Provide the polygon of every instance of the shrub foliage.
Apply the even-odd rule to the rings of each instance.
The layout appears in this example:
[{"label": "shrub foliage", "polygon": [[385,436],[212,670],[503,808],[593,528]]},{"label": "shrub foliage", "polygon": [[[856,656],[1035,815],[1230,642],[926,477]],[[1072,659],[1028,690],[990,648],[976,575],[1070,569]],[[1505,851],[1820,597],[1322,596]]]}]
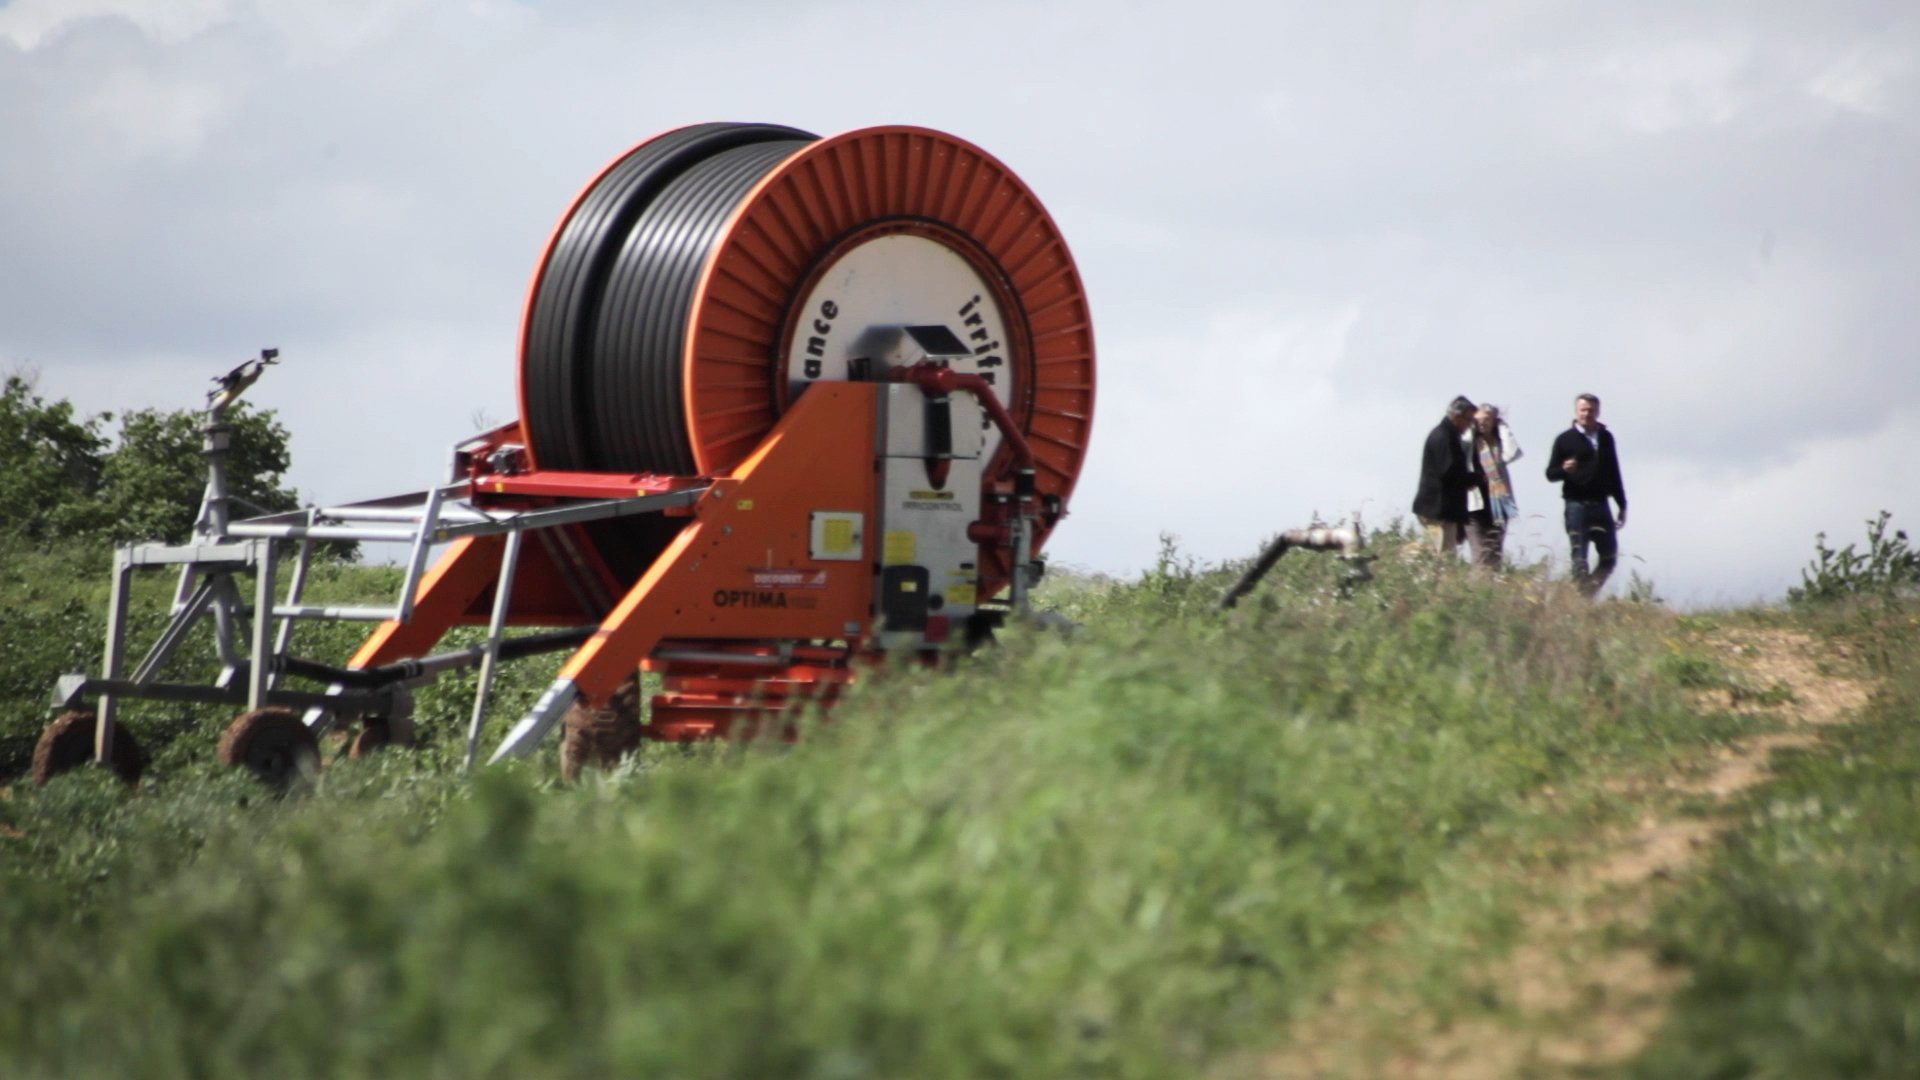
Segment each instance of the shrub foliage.
[{"label": "shrub foliage", "polygon": [[1802,570],[1802,585],[1788,589],[1789,600],[1797,605],[1814,605],[1855,598],[1893,598],[1920,595],[1920,551],[1911,547],[1905,530],[1888,531],[1891,513],[1883,510],[1873,519],[1866,522],[1867,548],[1859,552],[1853,542],[1838,550],[1829,547],[1825,532],[1816,535],[1816,558]]},{"label": "shrub foliage", "polygon": [[[0,803],[0,922],[15,948],[0,975],[0,1070],[9,1075],[193,1075],[1162,1076],[1201,1068],[1225,1048],[1257,1038],[1323,981],[1342,950],[1464,842],[1518,812],[1535,789],[1606,761],[1709,738],[1664,670],[1663,613],[1645,605],[1592,606],[1567,589],[1519,576],[1497,582],[1425,557],[1382,564],[1377,580],[1344,600],[1332,560],[1299,559],[1224,617],[1211,606],[1235,569],[1204,567],[1170,549],[1139,581],[1098,583],[1054,574],[1043,596],[1083,624],[1073,634],[1025,626],[950,671],[877,671],[798,745],[655,750],[617,774],[562,790],[541,764],[462,779],[449,764],[464,712],[457,683],[421,695],[427,754],[336,764],[310,796],[273,802],[179,747],[211,743],[212,728],[182,734],[138,791],[78,776]],[[525,695],[551,676],[529,665],[506,690]]]},{"label": "shrub foliage", "polygon": [[[207,477],[200,452],[203,414],[196,410],[136,410],[122,415],[115,442],[103,434],[113,415],[80,416],[69,401],[48,401],[37,394],[33,378],[18,373],[8,376],[0,393],[0,508],[0,533],[36,541],[73,542],[86,539],[183,541],[190,533]],[[257,411],[242,401],[226,414],[231,428],[228,474],[231,495],[264,513],[294,509],[299,500],[282,481],[289,464],[288,434],[271,410]]]}]

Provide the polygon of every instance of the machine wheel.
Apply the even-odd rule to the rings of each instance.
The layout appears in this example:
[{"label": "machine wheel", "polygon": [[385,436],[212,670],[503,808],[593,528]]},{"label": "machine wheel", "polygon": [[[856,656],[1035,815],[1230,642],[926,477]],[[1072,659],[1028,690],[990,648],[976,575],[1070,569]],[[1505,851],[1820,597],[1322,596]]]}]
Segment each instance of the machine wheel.
[{"label": "machine wheel", "polygon": [[638,747],[642,739],[639,708],[639,685],[637,676],[632,676],[618,687],[604,708],[591,708],[583,702],[576,702],[565,716],[561,757],[563,778],[574,781],[585,766],[610,767]]},{"label": "machine wheel", "polygon": [[383,717],[369,717],[362,722],[360,729],[352,741],[349,750],[349,758],[356,760],[363,759],[389,746],[393,742],[390,725]]},{"label": "machine wheel", "polygon": [[413,706],[411,695],[404,690],[396,690],[390,711],[384,714],[367,715],[362,721],[360,729],[351,743],[348,756],[353,759],[362,759],[388,746],[411,746],[414,742]]},{"label": "machine wheel", "polygon": [[[35,786],[42,786],[55,776],[93,761],[96,714],[93,710],[74,710],[62,714],[45,727],[36,743],[32,759],[32,778]],[[125,726],[116,726],[112,756],[114,773],[128,783],[136,782],[144,769],[144,755],[130,731]]]},{"label": "machine wheel", "polygon": [[270,706],[244,713],[227,728],[219,743],[217,758],[224,765],[246,768],[270,787],[284,791],[299,777],[316,775],[320,767],[321,753],[316,737],[292,710]]}]

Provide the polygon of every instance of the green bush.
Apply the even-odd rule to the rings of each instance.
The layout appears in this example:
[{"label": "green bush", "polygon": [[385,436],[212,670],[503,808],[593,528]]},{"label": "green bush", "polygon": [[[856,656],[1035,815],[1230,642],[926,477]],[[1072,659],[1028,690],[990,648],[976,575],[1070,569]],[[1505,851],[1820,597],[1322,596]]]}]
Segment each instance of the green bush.
[{"label": "green bush", "polygon": [[1867,549],[1861,553],[1852,542],[1837,551],[1828,546],[1825,532],[1816,535],[1816,557],[1802,572],[1802,585],[1788,589],[1789,602],[1805,606],[1866,597],[1892,598],[1920,595],[1920,551],[1911,547],[1905,530],[1886,532],[1892,514],[1883,510],[1876,518],[1867,522]]},{"label": "green bush", "polygon": [[[469,784],[451,769],[465,715],[455,696],[423,710],[429,753],[334,766],[311,797],[274,801],[185,757],[134,793],[78,777],[0,803],[0,925],[14,947],[0,980],[0,1073],[11,1076],[411,1076],[1160,1076],[1194,1072],[1227,1047],[1267,1035],[1278,1016],[1323,984],[1342,951],[1462,842],[1517,812],[1542,783],[1707,735],[1663,664],[1663,612],[1636,604],[1594,608],[1569,590],[1516,577],[1502,582],[1427,558],[1381,564],[1379,581],[1341,601],[1333,560],[1299,559],[1226,616],[1211,607],[1235,571],[1196,564],[1170,547],[1140,582],[1099,584],[1055,574],[1041,596],[1066,600],[1084,624],[1071,636],[1023,626],[949,673],[901,669],[870,677],[798,745],[654,750],[614,775],[560,790],[540,766],[488,771]],[[534,663],[510,692],[530,695],[548,675]]]},{"label": "green bush", "polygon": [[[190,532],[208,479],[201,451],[204,414],[198,410],[140,409],[121,415],[118,438],[111,446],[101,430],[114,418],[110,413],[81,418],[69,401],[50,402],[36,395],[32,376],[15,373],[0,384],[0,504],[8,508],[0,523],[0,535],[68,545],[94,539],[183,541]],[[281,481],[290,461],[287,432],[271,410],[256,411],[243,401],[229,411],[228,489],[240,506],[238,516],[294,509],[299,500]],[[330,549],[350,556],[351,548]]]},{"label": "green bush", "polygon": [[100,527],[100,510],[93,499],[101,484],[107,440],[99,431],[111,416],[80,417],[68,401],[49,402],[35,394],[36,382],[31,375],[14,373],[0,383],[0,505],[7,508],[0,522],[0,532],[34,539],[72,535]]}]

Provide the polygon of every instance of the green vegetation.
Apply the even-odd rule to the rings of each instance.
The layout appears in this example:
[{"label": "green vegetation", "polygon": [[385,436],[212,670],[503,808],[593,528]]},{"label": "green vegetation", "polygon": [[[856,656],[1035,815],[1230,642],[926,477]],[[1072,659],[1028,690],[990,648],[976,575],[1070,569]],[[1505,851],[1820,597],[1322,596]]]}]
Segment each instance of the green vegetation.
[{"label": "green vegetation", "polygon": [[[1601,778],[1688,761],[1765,722],[1700,704],[1781,703],[1784,690],[1732,675],[1695,641],[1722,616],[1677,617],[1655,603],[1590,604],[1531,568],[1496,579],[1414,553],[1391,531],[1376,538],[1378,580],[1344,595],[1333,559],[1291,556],[1231,614],[1213,608],[1238,567],[1203,567],[1172,547],[1135,581],[1050,577],[1041,600],[1083,624],[1071,634],[1023,626],[948,672],[898,669],[871,677],[798,745],[657,749],[578,786],[558,785],[550,759],[463,779],[454,766],[472,674],[420,695],[421,751],[332,764],[313,790],[280,800],[210,762],[222,715],[143,705],[126,718],[155,759],[134,790],[89,771],[0,796],[0,1076],[1158,1076],[1195,1074],[1274,1041],[1384,921],[1407,920],[1408,970],[1429,972],[1510,943],[1520,887],[1484,891],[1459,874],[1490,853],[1524,863],[1546,833],[1610,820]],[[1910,625],[1844,603],[1799,616],[1891,666],[1874,721],[1795,761],[1788,785],[1758,794],[1732,846],[1662,919],[1660,948],[1701,974],[1645,1063],[1645,1075],[1896,1075],[1915,1032],[1920,748],[1909,723],[1920,694]],[[96,662],[106,563],[101,547],[52,551],[14,540],[0,576],[0,746],[30,745],[52,675]],[[327,564],[314,595],[344,600],[385,595],[392,570]],[[534,660],[510,667],[493,732],[545,685],[552,668]],[[353,646],[352,628],[303,628],[302,651],[337,658]],[[135,621],[154,631],[169,582],[144,579]]]},{"label": "green vegetation", "polygon": [[[112,414],[81,417],[67,401],[49,402],[38,395],[31,377],[12,373],[0,388],[0,505],[7,509],[0,521],[0,536],[39,541],[97,536],[109,539],[182,541],[190,533],[207,477],[200,453],[204,415],[196,410],[136,410],[121,416],[118,441],[111,444],[102,433]],[[271,411],[255,411],[244,401],[230,411],[229,485],[232,496],[266,514],[298,507],[296,494],[281,484],[290,463],[287,432]]]},{"label": "green vegetation", "polygon": [[[0,1036],[9,1075],[686,1075],[1158,1075],[1189,1070],[1268,1031],[1387,906],[1417,888],[1448,850],[1519,811],[1538,786],[1613,761],[1656,757],[1715,736],[1665,671],[1664,612],[1639,604],[1592,609],[1565,590],[1524,578],[1500,584],[1421,559],[1381,566],[1379,581],[1342,602],[1331,560],[1298,559],[1227,618],[1210,607],[1231,576],[1169,554],[1136,584],[1054,583],[1055,604],[1087,625],[1071,637],[1025,629],[951,673],[911,672],[867,680],[830,725],[795,746],[653,753],[606,780],[560,791],[541,766],[458,780],[445,753],[336,764],[313,794],[278,802],[206,765],[213,724],[176,739],[138,791],[80,776],[2,802],[6,936],[15,946],[0,984]],[[425,701],[428,738],[449,744],[460,712]],[[519,694],[546,677],[523,667]]]},{"label": "green vegetation", "polygon": [[1905,530],[1887,531],[1892,514],[1884,510],[1867,523],[1867,550],[1861,553],[1852,542],[1837,550],[1828,546],[1825,532],[1816,535],[1816,557],[1802,572],[1802,585],[1788,589],[1788,599],[1797,605],[1812,606],[1865,597],[1887,599],[1920,596],[1920,551],[1911,547]]},{"label": "green vegetation", "polygon": [[1661,1038],[1626,1074],[1650,1079],[1683,1076],[1739,1078],[1911,1077],[1920,1058],[1920,788],[1920,613],[1911,605],[1868,623],[1843,605],[1816,611],[1814,621],[1870,665],[1881,689],[1859,722],[1831,731],[1817,747],[1779,756],[1776,781],[1749,793],[1720,855],[1661,918],[1653,940],[1666,956],[1695,973]]}]

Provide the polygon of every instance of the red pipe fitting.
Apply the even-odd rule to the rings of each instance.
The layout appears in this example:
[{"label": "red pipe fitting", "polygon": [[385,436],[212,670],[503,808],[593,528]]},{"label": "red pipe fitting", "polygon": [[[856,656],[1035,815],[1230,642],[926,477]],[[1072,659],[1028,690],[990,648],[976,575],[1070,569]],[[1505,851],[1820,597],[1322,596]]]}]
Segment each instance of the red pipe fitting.
[{"label": "red pipe fitting", "polygon": [[968,525],[966,534],[969,540],[978,545],[997,547],[1010,547],[1012,542],[1012,533],[1010,528],[1005,525],[984,521],[975,521]]},{"label": "red pipe fitting", "polygon": [[963,373],[927,360],[907,367],[894,369],[889,376],[896,381],[911,382],[929,396],[962,391],[972,394],[983,406],[1011,448],[1015,459],[1022,465],[1033,468],[1035,460],[1031,447],[995,393],[991,384],[978,374]]}]

